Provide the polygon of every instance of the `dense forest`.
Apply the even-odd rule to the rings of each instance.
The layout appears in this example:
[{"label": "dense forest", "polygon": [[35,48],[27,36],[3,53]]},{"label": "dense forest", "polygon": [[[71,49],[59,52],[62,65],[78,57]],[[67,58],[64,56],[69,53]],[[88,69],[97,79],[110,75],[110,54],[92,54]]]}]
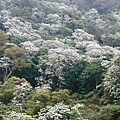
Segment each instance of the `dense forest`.
[{"label": "dense forest", "polygon": [[120,120],[120,1],[118,0],[0,0],[0,120]]}]

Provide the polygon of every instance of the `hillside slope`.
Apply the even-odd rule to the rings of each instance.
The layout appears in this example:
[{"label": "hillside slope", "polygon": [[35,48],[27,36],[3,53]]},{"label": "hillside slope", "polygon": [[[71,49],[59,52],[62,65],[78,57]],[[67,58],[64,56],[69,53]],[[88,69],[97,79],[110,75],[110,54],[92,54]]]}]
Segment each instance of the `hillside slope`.
[{"label": "hillside slope", "polygon": [[[21,104],[22,110],[20,111],[16,107],[11,110],[18,112],[18,117],[20,112],[24,112],[30,115],[39,115],[38,119],[43,120],[43,113],[42,115],[43,108],[50,110],[54,109],[58,110],[57,105],[61,105],[63,100],[67,106],[63,105],[67,110],[66,115],[62,113],[63,118],[58,118],[61,120],[74,120],[75,116],[72,112],[74,112],[74,103],[85,103],[81,108],[81,105],[77,108],[79,112],[82,112],[83,116],[76,113],[77,119],[112,120],[119,120],[119,109],[118,109],[120,94],[120,55],[120,4],[119,0],[75,0],[77,1],[71,0],[1,0],[0,3],[0,80],[3,85],[1,84],[2,89],[0,93],[0,104],[10,108],[14,100]],[[18,87],[19,83],[21,88],[26,86],[25,94],[22,96],[18,89],[18,93],[14,92]],[[43,93],[38,94],[36,89],[40,90],[43,85],[47,86]],[[110,111],[110,118],[103,115],[100,117],[107,109]],[[67,101],[60,99],[58,94],[62,95],[66,93]],[[3,98],[9,93],[14,96],[8,98],[8,100]],[[92,112],[93,114],[86,117],[85,112],[88,108],[88,113]],[[70,106],[69,96],[74,101]],[[14,89],[6,87],[9,83]],[[43,102],[41,106],[36,102],[38,101]],[[23,80],[22,82],[14,83],[15,81]],[[68,91],[59,91],[62,89],[68,89]],[[51,108],[47,109],[47,105],[51,105]],[[45,95],[43,98],[39,99],[44,93]],[[35,106],[35,111],[30,109]],[[53,119],[45,117],[46,120]],[[59,119],[54,116],[53,118],[57,120]],[[109,106],[103,106],[108,104],[112,104]],[[2,111],[1,113],[5,115],[6,113]],[[46,89],[50,88],[49,93]],[[26,114],[22,115],[27,118]],[[10,102],[10,106],[6,105]],[[114,110],[112,114],[112,106]],[[44,98],[47,101],[44,103]],[[25,82],[22,78],[26,79]],[[24,104],[25,101],[25,108]]]}]

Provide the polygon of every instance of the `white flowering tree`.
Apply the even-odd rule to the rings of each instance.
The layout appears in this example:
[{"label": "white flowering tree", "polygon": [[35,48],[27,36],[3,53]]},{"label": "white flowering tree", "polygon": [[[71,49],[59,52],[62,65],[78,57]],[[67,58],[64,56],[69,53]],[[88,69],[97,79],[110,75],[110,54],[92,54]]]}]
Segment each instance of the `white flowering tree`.
[{"label": "white flowering tree", "polygon": [[120,60],[119,62],[120,59],[119,58],[115,60],[113,64],[109,67],[105,76],[103,86],[105,91],[109,93],[110,97],[114,98],[115,99],[119,99],[120,97]]},{"label": "white flowering tree", "polygon": [[12,112],[8,112],[4,118],[6,120],[36,120],[31,116],[30,116],[25,113],[18,113],[14,111],[10,111]]},{"label": "white flowering tree", "polygon": [[19,84],[15,85],[14,90],[16,91],[12,94],[14,94],[14,98],[11,100],[12,104],[13,105],[14,105],[20,108],[20,110],[21,112],[27,103],[27,100],[31,98],[30,97],[32,94],[32,86],[29,84],[31,83],[29,83],[25,80]]},{"label": "white flowering tree", "polygon": [[41,109],[39,113],[38,114],[38,119],[36,120],[64,120],[62,119],[67,120],[68,120],[68,117],[70,113],[70,109],[68,105],[64,105],[61,101],[61,103],[59,103],[52,107],[53,106],[48,106],[45,108]]},{"label": "white flowering tree", "polygon": [[82,117],[82,113],[80,113],[79,109],[82,109],[80,108],[85,106],[84,105],[78,104],[77,104],[70,108],[69,106],[62,103],[63,102],[55,104],[55,106],[51,107],[53,106],[47,106],[44,108],[39,110],[41,111],[39,112],[37,117],[39,117],[35,120],[88,120],[83,118]]}]

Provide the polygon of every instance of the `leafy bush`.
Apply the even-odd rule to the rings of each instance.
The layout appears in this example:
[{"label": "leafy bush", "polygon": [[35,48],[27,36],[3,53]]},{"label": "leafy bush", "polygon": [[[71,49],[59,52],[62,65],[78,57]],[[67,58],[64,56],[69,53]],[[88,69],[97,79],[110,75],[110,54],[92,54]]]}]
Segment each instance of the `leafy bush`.
[{"label": "leafy bush", "polygon": [[119,120],[120,118],[119,114],[120,116],[120,106],[118,105],[108,105],[103,107],[102,107],[99,113],[92,118],[91,120]]},{"label": "leafy bush", "polygon": [[14,96],[13,92],[14,94],[14,90],[12,89],[7,89],[9,90],[5,90],[1,95],[0,93],[0,101],[4,103],[4,104],[8,104],[13,98]]},{"label": "leafy bush", "polygon": [[67,90],[60,90],[57,92],[53,91],[55,92],[52,92],[48,90],[46,91],[40,91],[40,92],[35,94],[35,96],[33,96],[33,97],[28,103],[27,109],[28,108],[26,111],[26,113],[32,115],[36,115],[39,111],[40,109],[46,107],[48,105],[54,105],[60,102],[62,102],[66,104],[70,104],[71,102],[70,96],[69,95],[69,91]]},{"label": "leafy bush", "polygon": [[1,114],[0,116],[0,120],[4,120],[3,116]]}]

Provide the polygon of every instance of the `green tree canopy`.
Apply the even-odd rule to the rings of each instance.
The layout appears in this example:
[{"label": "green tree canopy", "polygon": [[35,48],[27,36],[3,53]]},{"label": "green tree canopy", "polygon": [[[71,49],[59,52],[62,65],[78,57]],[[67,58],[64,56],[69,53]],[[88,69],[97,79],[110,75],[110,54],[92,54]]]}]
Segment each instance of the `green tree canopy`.
[{"label": "green tree canopy", "polygon": [[92,62],[85,68],[85,69],[82,73],[80,77],[80,80],[82,84],[83,94],[86,93],[90,92],[91,91],[96,88],[96,86],[100,84],[102,81],[102,73],[101,60],[97,60]]},{"label": "green tree canopy", "polygon": [[8,43],[8,37],[6,33],[4,31],[0,30],[0,47],[4,45],[7,41]]},{"label": "green tree canopy", "polygon": [[8,48],[5,50],[5,54],[3,55],[11,59],[12,63],[12,65],[8,66],[6,66],[6,68],[4,72],[4,76],[3,81],[5,82],[10,76],[13,72],[13,71],[17,70],[21,71],[23,68],[30,67],[30,63],[27,63],[25,57],[25,50],[19,47],[11,47],[13,48]]},{"label": "green tree canopy", "polygon": [[77,63],[73,66],[75,67],[72,67],[66,70],[64,77],[65,79],[65,88],[66,86],[68,90],[69,89],[71,92],[75,93],[73,92],[79,92],[81,88],[81,82],[79,78],[83,71],[86,67],[88,64],[88,62],[87,61],[82,59],[82,60],[77,61]]}]

